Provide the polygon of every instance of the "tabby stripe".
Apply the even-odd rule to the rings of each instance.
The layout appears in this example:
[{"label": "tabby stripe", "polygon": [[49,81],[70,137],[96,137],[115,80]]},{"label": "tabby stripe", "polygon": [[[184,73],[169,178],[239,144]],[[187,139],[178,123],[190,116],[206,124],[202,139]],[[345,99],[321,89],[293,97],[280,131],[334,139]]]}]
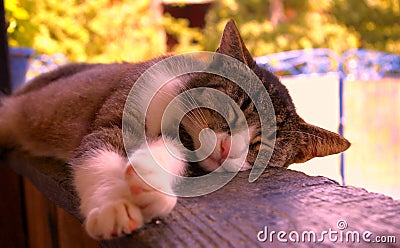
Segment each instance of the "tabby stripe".
[{"label": "tabby stripe", "polygon": [[253,142],[255,143],[250,144],[250,148],[252,149],[257,146],[258,146],[262,143],[260,139],[259,141]]},{"label": "tabby stripe", "polygon": [[261,140],[261,136],[258,134],[253,140],[252,139],[250,143],[254,143],[253,144],[257,142],[260,142]]},{"label": "tabby stripe", "polygon": [[211,88],[219,90],[219,89],[223,89],[224,88],[220,85],[216,85],[218,84],[214,85],[207,85],[207,88]]},{"label": "tabby stripe", "polygon": [[269,144],[262,141],[260,143],[265,146],[269,148],[274,149],[274,147],[270,145]]},{"label": "tabby stripe", "polygon": [[240,108],[241,108],[242,111],[244,111],[249,107],[252,102],[252,101],[250,97],[247,97],[243,102]]}]

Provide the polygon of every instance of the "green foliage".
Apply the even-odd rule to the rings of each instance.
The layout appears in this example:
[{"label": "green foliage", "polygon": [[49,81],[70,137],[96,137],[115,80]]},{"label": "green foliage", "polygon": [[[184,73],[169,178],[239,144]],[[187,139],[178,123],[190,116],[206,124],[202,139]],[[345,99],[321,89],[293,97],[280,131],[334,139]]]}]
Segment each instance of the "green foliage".
[{"label": "green foliage", "polygon": [[30,20],[30,13],[26,9],[22,7],[18,0],[6,0],[4,4],[5,4],[6,18],[7,31],[9,39],[9,44],[12,46],[25,46],[27,47],[32,46],[32,38],[36,32],[36,27]]},{"label": "green foliage", "polygon": [[218,43],[218,36],[212,35],[221,32],[226,21],[231,18],[235,19],[246,43],[251,52],[256,56],[290,50],[312,48],[329,48],[340,54],[347,49],[359,47],[396,53],[400,53],[400,2],[396,0],[359,0],[355,1],[337,0],[280,0],[284,8],[283,13],[285,18],[275,26],[271,21],[271,0],[221,0],[216,2],[207,17],[207,26],[204,35],[209,38],[204,40],[203,46],[209,50],[214,48]]},{"label": "green foliage", "polygon": [[360,40],[360,44],[363,48],[387,51],[394,53],[400,53],[400,1],[396,0],[363,0],[353,1],[337,0],[333,2],[331,9],[332,16],[341,24],[358,33]]},{"label": "green foliage", "polygon": [[[38,53],[43,53],[47,54],[60,53],[66,54],[71,61],[137,61],[162,54],[165,50],[165,39],[162,29],[162,19],[153,18],[153,14],[149,9],[150,0],[65,0],[61,1],[55,0],[43,0],[39,1],[29,0],[21,0],[21,5],[29,11],[29,22],[34,23],[37,29],[30,37],[30,43]],[[19,38],[16,45],[22,45]]]},{"label": "green foliage", "polygon": [[176,53],[182,53],[189,52],[205,50],[202,44],[205,37],[201,30],[198,28],[193,28],[189,27],[189,22],[187,19],[179,18],[175,18],[168,14],[164,15],[163,21],[165,32],[175,37],[180,42],[172,49]]},{"label": "green foliage", "polygon": [[39,0],[5,0],[10,45],[33,46],[37,52],[46,54],[63,53],[72,61],[138,61],[166,53],[165,32],[175,36],[180,43],[173,50],[177,53],[200,50],[215,50],[218,44],[221,32],[228,19],[233,18],[237,23],[247,45],[254,56],[296,49],[326,47],[341,53],[347,49],[361,46],[365,48],[400,53],[400,9],[398,0],[359,0],[355,1],[337,0],[215,0],[206,18],[206,26],[204,30],[190,28],[187,19],[176,19],[168,15],[158,16],[151,7],[151,0]]},{"label": "green foliage", "polygon": [[[205,32],[207,37],[212,37],[211,33],[216,31],[214,27],[221,31],[225,22],[231,18],[235,19],[238,25],[246,44],[254,56],[259,56],[272,53],[290,50],[324,47],[330,48],[339,53],[352,47],[356,47],[358,43],[357,34],[344,26],[335,22],[327,13],[330,0],[319,0],[299,1],[293,0],[282,1],[284,8],[283,13],[286,19],[274,26],[271,20],[271,1],[259,0],[243,1],[245,0],[222,0],[217,2],[207,17],[208,25]],[[218,41],[217,39],[208,39],[204,45],[208,49],[215,47]]]}]

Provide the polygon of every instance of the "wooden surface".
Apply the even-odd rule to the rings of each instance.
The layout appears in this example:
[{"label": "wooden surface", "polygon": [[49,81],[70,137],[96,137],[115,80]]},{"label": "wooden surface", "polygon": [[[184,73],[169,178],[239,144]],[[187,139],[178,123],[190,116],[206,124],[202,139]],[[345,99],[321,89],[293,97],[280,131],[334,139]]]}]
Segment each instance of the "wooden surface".
[{"label": "wooden surface", "polygon": [[[268,230],[292,232],[314,231],[317,235],[324,231],[334,230],[338,231],[337,222],[341,220],[347,221],[348,227],[343,231],[356,231],[360,232],[369,231],[376,235],[386,235],[397,236],[397,244],[380,244],[380,247],[400,247],[400,201],[395,201],[391,198],[380,194],[370,193],[360,188],[339,186],[336,182],[324,177],[311,177],[299,172],[277,168],[269,168],[255,183],[248,183],[248,172],[239,173],[229,184],[217,191],[205,196],[190,198],[181,198],[171,215],[163,219],[155,221],[127,237],[114,240],[101,242],[103,247],[250,247],[280,246],[284,245],[277,240],[276,235],[272,244],[268,241],[264,243],[257,241],[257,234],[268,225]],[[78,201],[70,183],[70,175],[66,166],[56,161],[45,159],[32,158],[16,153],[10,153],[3,161],[19,173],[29,178],[38,189],[51,200],[81,220],[77,210]],[[343,243],[335,243],[325,239],[323,246],[328,247],[343,246]],[[314,243],[297,243],[296,246],[311,247]],[[344,244],[348,246],[353,244]]]},{"label": "wooden surface", "polygon": [[25,220],[23,200],[23,196],[21,188],[22,182],[22,178],[7,167],[0,161],[0,247],[27,247],[27,241],[25,225]]},{"label": "wooden surface", "polygon": [[[74,217],[50,201],[25,177],[23,181],[26,218],[27,237],[28,237],[27,247],[34,248],[52,247],[65,248],[97,248],[101,246],[86,234],[82,227],[81,223]],[[22,246],[11,246],[14,247],[24,247]]]},{"label": "wooden surface", "polygon": [[56,209],[55,205],[48,201],[31,183],[27,178],[24,178],[25,207],[27,219],[26,221],[28,237],[28,241],[29,247],[33,248],[48,247],[54,247],[54,244],[57,244],[57,231],[55,227],[56,225],[56,221],[55,217],[56,213]]}]

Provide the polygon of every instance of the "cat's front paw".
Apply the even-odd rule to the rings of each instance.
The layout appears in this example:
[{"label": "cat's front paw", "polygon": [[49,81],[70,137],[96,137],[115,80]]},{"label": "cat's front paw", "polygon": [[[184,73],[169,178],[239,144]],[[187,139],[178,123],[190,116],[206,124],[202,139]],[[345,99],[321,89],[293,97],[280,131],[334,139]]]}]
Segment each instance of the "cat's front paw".
[{"label": "cat's front paw", "polygon": [[[158,190],[150,186],[140,178],[133,168],[129,165],[128,165],[125,172],[125,179],[127,182],[132,195],[132,201],[138,206],[141,211],[143,218],[144,222],[148,222],[157,217],[163,217],[169,214],[172,210],[176,204],[177,200],[176,196],[169,195]],[[169,185],[165,185],[165,187],[169,187]],[[154,176],[158,176],[155,173]]]},{"label": "cat's front paw", "polygon": [[119,202],[113,203],[103,206],[91,210],[85,221],[85,228],[90,236],[96,239],[108,239],[118,237],[130,233],[138,228],[143,225],[143,219],[140,208],[134,204],[128,201],[121,201]]},{"label": "cat's front paw", "polygon": [[134,170],[131,165],[127,165],[125,172],[125,180],[128,185],[129,191],[127,191],[121,201],[110,203],[106,205],[94,208],[89,213],[86,218],[85,224],[85,228],[89,235],[96,239],[109,239],[122,236],[131,233],[156,217],[162,217],[168,215],[172,210],[176,204],[177,198],[159,191],[150,186],[140,178]]}]

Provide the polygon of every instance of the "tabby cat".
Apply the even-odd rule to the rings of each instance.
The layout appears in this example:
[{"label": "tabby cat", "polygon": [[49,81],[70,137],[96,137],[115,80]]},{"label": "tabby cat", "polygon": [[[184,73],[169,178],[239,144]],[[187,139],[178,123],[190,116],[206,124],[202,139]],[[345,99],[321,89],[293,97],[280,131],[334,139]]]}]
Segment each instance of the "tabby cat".
[{"label": "tabby cat", "polygon": [[[1,99],[0,116],[0,146],[7,148],[16,148],[27,151],[33,155],[54,157],[66,161],[72,168],[74,186],[80,198],[80,210],[85,219],[84,227],[92,237],[99,239],[107,239],[131,233],[156,217],[164,216],[171,212],[177,201],[176,196],[165,194],[148,185],[138,176],[137,171],[144,171],[167,191],[171,189],[175,182],[172,178],[160,178],[155,160],[160,162],[165,169],[176,175],[183,175],[187,172],[188,163],[170,154],[165,147],[166,143],[175,149],[175,153],[184,155],[175,138],[161,139],[160,121],[163,110],[172,98],[184,90],[199,87],[207,87],[219,90],[234,100],[243,112],[249,126],[250,140],[242,139],[243,132],[231,133],[228,127],[229,123],[215,112],[206,108],[199,108],[192,111],[181,121],[184,145],[196,149],[200,147],[199,134],[202,129],[210,127],[216,134],[216,145],[210,156],[197,164],[206,171],[212,171],[218,168],[222,162],[227,161],[240,170],[245,170],[251,168],[263,144],[260,135],[260,120],[253,103],[240,87],[225,78],[209,74],[201,74],[191,75],[175,82],[165,89],[163,94],[156,94],[146,116],[146,138],[149,144],[149,150],[142,146],[126,155],[122,134],[122,118],[125,101],[135,81],[150,67],[168,57],[162,57],[140,63],[92,64],[83,63],[66,65],[54,71],[38,76],[11,96]],[[276,125],[274,150],[268,164],[270,166],[286,167],[293,163],[302,163],[312,158],[343,152],[351,145],[346,139],[334,133],[306,123],[297,113],[287,90],[271,72],[257,66],[240,36],[235,24],[231,19],[225,27],[220,44],[216,52],[237,59],[253,71],[262,82],[270,97],[275,111]],[[245,163],[238,163],[238,158],[245,158]],[[232,142],[233,138],[238,138],[239,142]],[[143,93],[137,92],[139,100]]]}]

